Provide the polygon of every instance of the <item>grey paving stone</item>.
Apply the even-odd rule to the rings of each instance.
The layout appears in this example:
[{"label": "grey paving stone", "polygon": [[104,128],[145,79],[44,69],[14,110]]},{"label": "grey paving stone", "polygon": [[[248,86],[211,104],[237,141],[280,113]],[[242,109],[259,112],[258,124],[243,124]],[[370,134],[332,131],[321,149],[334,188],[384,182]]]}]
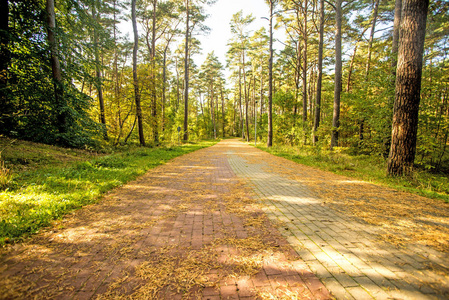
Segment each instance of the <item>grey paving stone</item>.
[{"label": "grey paving stone", "polygon": [[328,288],[337,299],[352,300],[355,298],[339,283],[336,279],[332,277],[333,278],[329,278],[323,279],[323,281],[324,285]]},{"label": "grey paving stone", "polygon": [[[339,212],[333,210],[313,193],[290,176],[274,172],[267,160],[255,163],[251,160],[246,161],[244,157],[228,153],[228,159],[232,168],[237,175],[245,179],[254,187],[261,202],[270,208],[265,210],[270,219],[284,222],[289,230],[281,230],[295,250],[319,277],[325,278],[324,283],[337,299],[431,299],[442,296],[446,289],[449,296],[449,282],[447,274],[439,274],[428,264],[435,264],[449,269],[449,256],[421,245],[410,246],[406,249],[398,249],[381,242],[378,235],[382,232],[382,228],[359,222]],[[247,152],[260,150],[248,147]]]}]

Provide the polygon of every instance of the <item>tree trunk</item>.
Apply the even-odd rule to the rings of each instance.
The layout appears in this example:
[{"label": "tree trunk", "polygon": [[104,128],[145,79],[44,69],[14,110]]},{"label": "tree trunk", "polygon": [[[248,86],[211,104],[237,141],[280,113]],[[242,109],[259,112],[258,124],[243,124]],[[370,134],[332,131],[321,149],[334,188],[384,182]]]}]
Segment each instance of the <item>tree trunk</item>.
[{"label": "tree trunk", "polygon": [[365,76],[365,81],[368,81],[368,79],[370,68],[372,52],[372,46],[374,38],[375,28],[377,20],[378,10],[379,4],[379,0],[376,0],[374,4],[373,13],[373,17],[370,35],[368,46],[368,59],[366,67]]},{"label": "tree trunk", "polygon": [[263,72],[263,67],[262,62],[261,62],[260,85],[260,115],[262,118],[263,112],[263,103],[264,89]]},{"label": "tree trunk", "polygon": [[132,10],[132,23],[134,36],[133,59],[133,77],[134,91],[136,107],[136,111],[138,127],[140,145],[145,147],[145,141],[143,129],[143,122],[141,106],[141,102],[140,95],[138,78],[137,73],[137,62],[138,40],[138,35],[136,17],[136,0],[131,0]]},{"label": "tree trunk", "polygon": [[178,111],[180,102],[181,95],[180,94],[180,79],[178,65],[178,61],[176,57],[175,56],[175,61],[176,79],[176,93],[177,97],[176,108],[176,112]]},{"label": "tree trunk", "polygon": [[[374,6],[373,9],[373,17],[371,27],[370,36],[368,44],[368,56],[365,73],[365,80],[366,84],[368,84],[369,74],[371,63],[372,50],[372,46],[374,39],[375,29],[377,21],[378,10],[379,4],[379,0],[375,0]],[[365,110],[366,109],[362,108],[362,117],[359,121],[359,143],[360,147],[364,137],[364,133],[365,117],[364,119]],[[369,97],[368,96],[368,89],[365,89],[365,98]],[[355,52],[354,55],[355,57]]]},{"label": "tree trunk", "polygon": [[224,101],[224,97],[223,84],[221,84],[221,93],[222,109],[222,136],[224,139],[225,135],[225,114]]},{"label": "tree trunk", "polygon": [[269,45],[269,83],[268,106],[268,130],[267,143],[267,147],[272,147],[273,132],[272,119],[272,106],[273,84],[273,27],[274,5],[274,0],[270,0],[270,8],[269,31],[270,40]]},{"label": "tree trunk", "polygon": [[115,144],[116,146],[119,142],[122,134],[122,130],[123,126],[121,113],[121,100],[119,94],[120,89],[119,88],[118,62],[117,39],[117,27],[116,20],[117,22],[116,13],[116,8],[117,0],[114,0],[113,5],[114,5],[113,9],[113,13],[114,23],[113,28],[114,50],[114,77],[113,75],[114,83],[114,99],[117,104],[117,114],[119,127],[119,131],[116,138]]},{"label": "tree trunk", "polygon": [[245,52],[244,49],[242,54],[243,64],[243,71],[244,89],[245,109],[245,117],[246,135],[246,139],[248,143],[249,141],[249,128],[248,111],[249,101],[248,99],[249,97],[247,89],[246,74],[245,66],[246,68],[245,59]]},{"label": "tree trunk", "polygon": [[210,100],[211,116],[213,128],[213,138],[216,139],[216,122],[215,118],[214,99],[215,97],[214,92],[214,88],[213,84],[211,84],[210,91]]},{"label": "tree trunk", "polygon": [[184,107],[184,133],[183,140],[186,141],[188,140],[188,112],[189,114],[188,108],[189,86],[189,29],[189,19],[190,15],[189,4],[189,0],[186,0],[186,21],[185,44],[185,74]]},{"label": "tree trunk", "polygon": [[241,66],[239,69],[239,115],[240,119],[239,120],[240,124],[240,128],[242,137],[242,139],[244,139],[243,120],[243,116],[242,99],[242,92],[241,75]]},{"label": "tree trunk", "polygon": [[307,142],[307,108],[308,104],[307,87],[307,36],[307,9],[308,1],[306,0],[304,2],[304,17],[303,40],[304,44],[303,53],[303,72],[302,76],[303,82],[303,122],[304,140],[304,144],[308,143]]},{"label": "tree trunk", "polygon": [[155,144],[158,145],[159,143],[158,118],[157,120],[157,105],[156,82],[156,66],[155,62],[156,54],[156,20],[157,0],[153,0],[153,6],[152,29],[152,47],[150,56],[151,62],[151,74],[150,78],[151,84],[152,111],[153,138]]},{"label": "tree trunk", "polygon": [[9,0],[4,0],[0,2],[0,134],[8,134],[14,127],[13,119],[12,117],[13,109],[12,104],[8,95],[8,69],[10,64],[11,58],[10,52],[8,47],[10,42],[9,35]]},{"label": "tree trunk", "polygon": [[[93,31],[94,39],[94,44],[95,66],[95,71],[96,77],[95,86],[97,90],[97,95],[99,103],[100,113],[100,123],[103,124],[103,139],[108,140],[107,128],[106,126],[105,111],[104,100],[102,86],[102,76],[100,58],[98,43],[99,43],[98,38],[98,31],[94,26],[94,33]],[[92,17],[97,23],[99,20],[99,15],[97,11],[97,1],[94,1],[92,5]]]},{"label": "tree trunk", "polygon": [[68,124],[67,115],[65,111],[66,103],[64,99],[64,91],[63,86],[62,71],[60,65],[58,54],[58,44],[56,40],[56,24],[55,11],[54,0],[47,0],[46,3],[47,16],[48,32],[48,39],[50,46],[51,54],[51,58],[52,72],[54,84],[55,92],[56,116],[57,125],[59,133],[66,133]]},{"label": "tree trunk", "polygon": [[400,30],[400,44],[398,54],[398,59],[393,118],[391,147],[388,162],[388,175],[403,175],[408,174],[412,171],[416,150],[416,144],[418,123],[423,57],[427,12],[428,12],[429,0],[404,0]]},{"label": "tree trunk", "polygon": [[167,59],[166,56],[167,51],[167,47],[166,46],[163,56],[163,65],[162,84],[162,105],[161,109],[162,113],[162,121],[161,128],[162,126],[162,131],[165,131],[165,117],[166,97],[166,83],[167,79],[166,70],[166,63]]},{"label": "tree trunk", "polygon": [[335,48],[336,56],[335,69],[334,96],[333,113],[332,129],[331,142],[331,149],[338,145],[339,132],[338,132],[340,124],[340,97],[342,86],[341,79],[342,81],[342,48],[341,44],[342,24],[342,0],[336,0],[336,25]]},{"label": "tree trunk", "polygon": [[318,61],[318,72],[316,96],[315,113],[314,125],[313,132],[313,142],[314,146],[318,141],[318,137],[315,135],[320,125],[321,103],[322,78],[322,71],[324,40],[324,0],[320,0],[320,21],[319,38]]},{"label": "tree trunk", "polygon": [[392,58],[391,62],[392,74],[394,75],[396,74],[397,58],[399,45],[400,25],[401,21],[402,5],[402,0],[396,0],[395,2],[394,23],[393,33],[392,52]]},{"label": "tree trunk", "polygon": [[[391,72],[392,76],[391,85],[391,89],[393,89],[395,84],[396,75],[397,59],[399,44],[400,25],[401,21],[402,7],[402,0],[396,0],[395,3],[394,21],[393,34],[392,48],[391,59]],[[394,104],[394,95],[387,98],[390,117],[385,127],[384,135],[383,150],[383,154],[384,158],[388,158],[391,145],[391,136],[390,131],[391,129],[392,111]]]}]

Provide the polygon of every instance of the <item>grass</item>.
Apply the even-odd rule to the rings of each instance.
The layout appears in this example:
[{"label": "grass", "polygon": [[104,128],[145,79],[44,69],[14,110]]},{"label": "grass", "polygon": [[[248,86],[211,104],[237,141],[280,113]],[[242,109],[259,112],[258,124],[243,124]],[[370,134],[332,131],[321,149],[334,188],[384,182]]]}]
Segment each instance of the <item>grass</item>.
[{"label": "grass", "polygon": [[431,198],[443,200],[449,204],[449,176],[446,174],[436,174],[421,170],[416,170],[412,176],[404,177],[391,177],[386,175],[387,163],[385,159],[381,156],[359,155],[349,155],[345,149],[338,148],[333,151],[317,148],[310,146],[301,147],[283,146],[274,146],[270,148],[263,146],[258,146],[258,148],[275,155],[281,157],[309,166],[314,167],[337,174],[347,176],[405,191]]},{"label": "grass", "polygon": [[191,143],[180,146],[151,148],[131,147],[119,149],[114,153],[100,155],[89,151],[75,150],[20,141],[12,142],[0,137],[0,145],[3,149],[2,162],[12,177],[3,187],[0,191],[0,245],[22,239],[31,234],[38,232],[41,228],[49,225],[52,221],[60,218],[74,210],[88,204],[96,203],[105,192],[124,184],[143,174],[150,169],[164,163],[173,158],[214,144],[214,142]]}]

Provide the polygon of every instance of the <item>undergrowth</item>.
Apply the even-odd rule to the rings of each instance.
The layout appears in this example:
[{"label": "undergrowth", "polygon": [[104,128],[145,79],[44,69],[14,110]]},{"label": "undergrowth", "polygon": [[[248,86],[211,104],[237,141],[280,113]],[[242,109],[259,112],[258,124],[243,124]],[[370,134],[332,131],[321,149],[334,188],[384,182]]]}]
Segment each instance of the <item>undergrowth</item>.
[{"label": "undergrowth", "polygon": [[37,144],[36,147],[42,147],[42,151],[33,150],[23,144],[17,145],[18,148],[22,147],[28,151],[10,149],[10,156],[5,158],[5,163],[11,165],[10,169],[14,171],[14,177],[0,189],[0,245],[18,240],[38,231],[42,227],[47,226],[54,220],[62,217],[72,211],[85,205],[97,202],[102,194],[116,187],[124,184],[143,174],[150,169],[164,163],[173,158],[214,144],[216,142],[201,142],[187,144],[180,146],[150,148],[132,147],[121,148],[114,153],[101,156],[97,154]]},{"label": "undergrowth", "polygon": [[281,157],[309,166],[332,172],[336,174],[347,176],[409,192],[436,199],[442,199],[449,204],[449,175],[441,173],[437,174],[422,170],[416,169],[412,176],[402,177],[391,177],[386,175],[387,166],[387,162],[382,156],[362,155],[352,155],[346,152],[346,149],[338,148],[332,151],[310,146],[299,147],[285,146],[275,146],[268,148],[265,146],[258,146],[258,148],[275,155]]}]

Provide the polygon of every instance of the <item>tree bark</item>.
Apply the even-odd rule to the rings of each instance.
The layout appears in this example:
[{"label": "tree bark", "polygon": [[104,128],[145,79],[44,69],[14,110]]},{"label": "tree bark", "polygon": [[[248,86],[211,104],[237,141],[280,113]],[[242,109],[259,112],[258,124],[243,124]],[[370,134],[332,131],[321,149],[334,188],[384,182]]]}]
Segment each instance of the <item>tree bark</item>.
[{"label": "tree bark", "polygon": [[379,2],[379,0],[376,0],[374,4],[373,13],[373,17],[370,35],[368,46],[368,59],[365,72],[365,81],[369,80],[368,79],[370,69],[372,52],[372,46],[374,38],[375,29],[377,21]]},{"label": "tree bark", "polygon": [[388,174],[395,176],[405,175],[412,172],[416,151],[416,146],[421,84],[423,57],[426,23],[429,0],[404,0],[400,30],[400,44],[398,54],[398,60],[395,93],[395,99],[393,115],[392,138],[390,152],[388,162]]},{"label": "tree bark", "polygon": [[223,83],[221,83],[221,93],[222,109],[222,136],[224,139],[225,135],[225,113],[224,102],[224,98]]},{"label": "tree bark", "polygon": [[316,96],[315,113],[313,133],[313,142],[314,146],[318,141],[318,138],[316,134],[320,124],[321,104],[322,79],[322,73],[324,40],[324,0],[320,0],[320,17],[319,38],[318,61],[318,71]]},{"label": "tree bark", "polygon": [[9,35],[9,0],[0,1],[0,134],[8,134],[10,130],[14,128],[12,116],[13,111],[12,104],[9,98],[8,93],[8,69],[10,64],[11,58],[10,52],[8,48],[10,40]]},{"label": "tree bark", "polygon": [[[402,0],[396,0],[395,3],[394,21],[393,34],[392,48],[391,59],[391,72],[392,76],[391,85],[391,89],[393,89],[395,84],[396,74],[397,60],[399,44],[400,25],[401,21],[402,7]],[[391,133],[390,135],[392,116],[392,112],[394,104],[394,100],[395,96],[393,95],[387,98],[390,117],[386,126],[385,126],[383,146],[383,154],[384,158],[388,158],[391,145]]]},{"label": "tree bark", "polygon": [[244,139],[243,120],[243,116],[242,99],[242,92],[241,75],[241,67],[239,67],[239,115],[240,119],[239,119],[241,135],[242,135],[242,139]]},{"label": "tree bark", "polygon": [[134,36],[133,59],[133,77],[134,91],[136,107],[136,111],[138,127],[140,145],[145,147],[145,141],[143,129],[143,122],[141,106],[141,102],[140,95],[138,78],[137,73],[137,63],[138,41],[138,35],[136,17],[136,0],[131,0],[132,10],[132,23]]},{"label": "tree bark", "polygon": [[307,110],[308,103],[307,88],[307,34],[307,11],[308,1],[306,0],[304,2],[304,16],[303,41],[304,45],[303,52],[303,71],[302,69],[303,89],[303,122],[304,140],[304,144],[306,144],[307,140],[307,132],[306,134],[307,126],[307,115],[308,117]]},{"label": "tree bark", "polygon": [[342,88],[342,48],[341,44],[342,24],[342,0],[336,0],[336,25],[335,48],[336,56],[335,71],[334,94],[333,114],[331,142],[331,149],[338,145],[339,132],[338,132],[340,124],[340,96]]},{"label": "tree bark", "polygon": [[246,71],[245,66],[246,68],[245,57],[245,50],[243,49],[242,57],[243,69],[244,90],[245,110],[245,117],[246,135],[246,139],[248,143],[249,141],[249,129],[248,110],[249,101],[248,99],[249,97],[247,89],[246,75]]},{"label": "tree bark", "polygon": [[113,17],[114,23],[113,28],[114,50],[114,77],[113,75],[114,83],[114,99],[117,104],[117,114],[119,127],[119,131],[116,138],[115,145],[119,144],[122,133],[123,126],[121,112],[122,114],[121,104],[121,100],[119,96],[119,92],[120,90],[119,86],[118,63],[117,39],[117,23],[116,10],[117,0],[114,0],[113,5]]},{"label": "tree bark", "polygon": [[156,54],[156,20],[157,0],[153,0],[153,6],[152,29],[152,47],[150,56],[151,62],[151,87],[152,109],[152,114],[153,136],[154,144],[158,145],[159,143],[158,118],[157,120],[157,105],[156,82],[156,66],[155,62]]},{"label": "tree bark", "polygon": [[185,44],[185,74],[184,107],[184,133],[183,140],[186,141],[188,140],[188,112],[189,114],[188,107],[189,85],[189,29],[189,19],[190,15],[189,4],[189,0],[186,0],[186,21]]},{"label": "tree bark", "polygon": [[267,143],[267,147],[272,147],[273,132],[272,119],[272,107],[273,85],[273,27],[274,5],[274,0],[270,0],[270,7],[269,30],[269,34],[270,38],[269,45],[269,82],[268,105],[268,130]]},{"label": "tree bark", "polygon": [[395,2],[394,23],[393,32],[392,53],[392,58],[391,62],[392,74],[395,75],[396,73],[397,59],[399,44],[400,25],[401,21],[402,5],[402,0],[396,0]]},{"label": "tree bark", "polygon": [[[97,90],[97,95],[99,103],[100,111],[100,123],[103,124],[103,139],[108,140],[107,128],[106,125],[105,110],[103,93],[102,86],[102,76],[100,58],[98,43],[99,43],[98,38],[98,30],[94,27],[94,44],[95,66],[95,71],[96,77],[95,86]],[[92,17],[97,23],[99,20],[97,9],[97,5],[98,1],[94,1],[92,5]]]},{"label": "tree bark", "polygon": [[215,117],[214,100],[215,97],[214,90],[213,82],[210,87],[210,100],[211,116],[213,128],[213,138],[216,139],[216,122]]},{"label": "tree bark", "polygon": [[63,85],[62,72],[58,55],[58,45],[56,39],[56,24],[55,11],[54,0],[47,0],[46,3],[47,16],[48,34],[48,40],[50,45],[51,57],[52,73],[54,84],[55,92],[56,116],[57,125],[59,133],[65,133],[67,130],[67,113],[63,111],[65,111],[66,103],[64,99],[64,92]]}]

